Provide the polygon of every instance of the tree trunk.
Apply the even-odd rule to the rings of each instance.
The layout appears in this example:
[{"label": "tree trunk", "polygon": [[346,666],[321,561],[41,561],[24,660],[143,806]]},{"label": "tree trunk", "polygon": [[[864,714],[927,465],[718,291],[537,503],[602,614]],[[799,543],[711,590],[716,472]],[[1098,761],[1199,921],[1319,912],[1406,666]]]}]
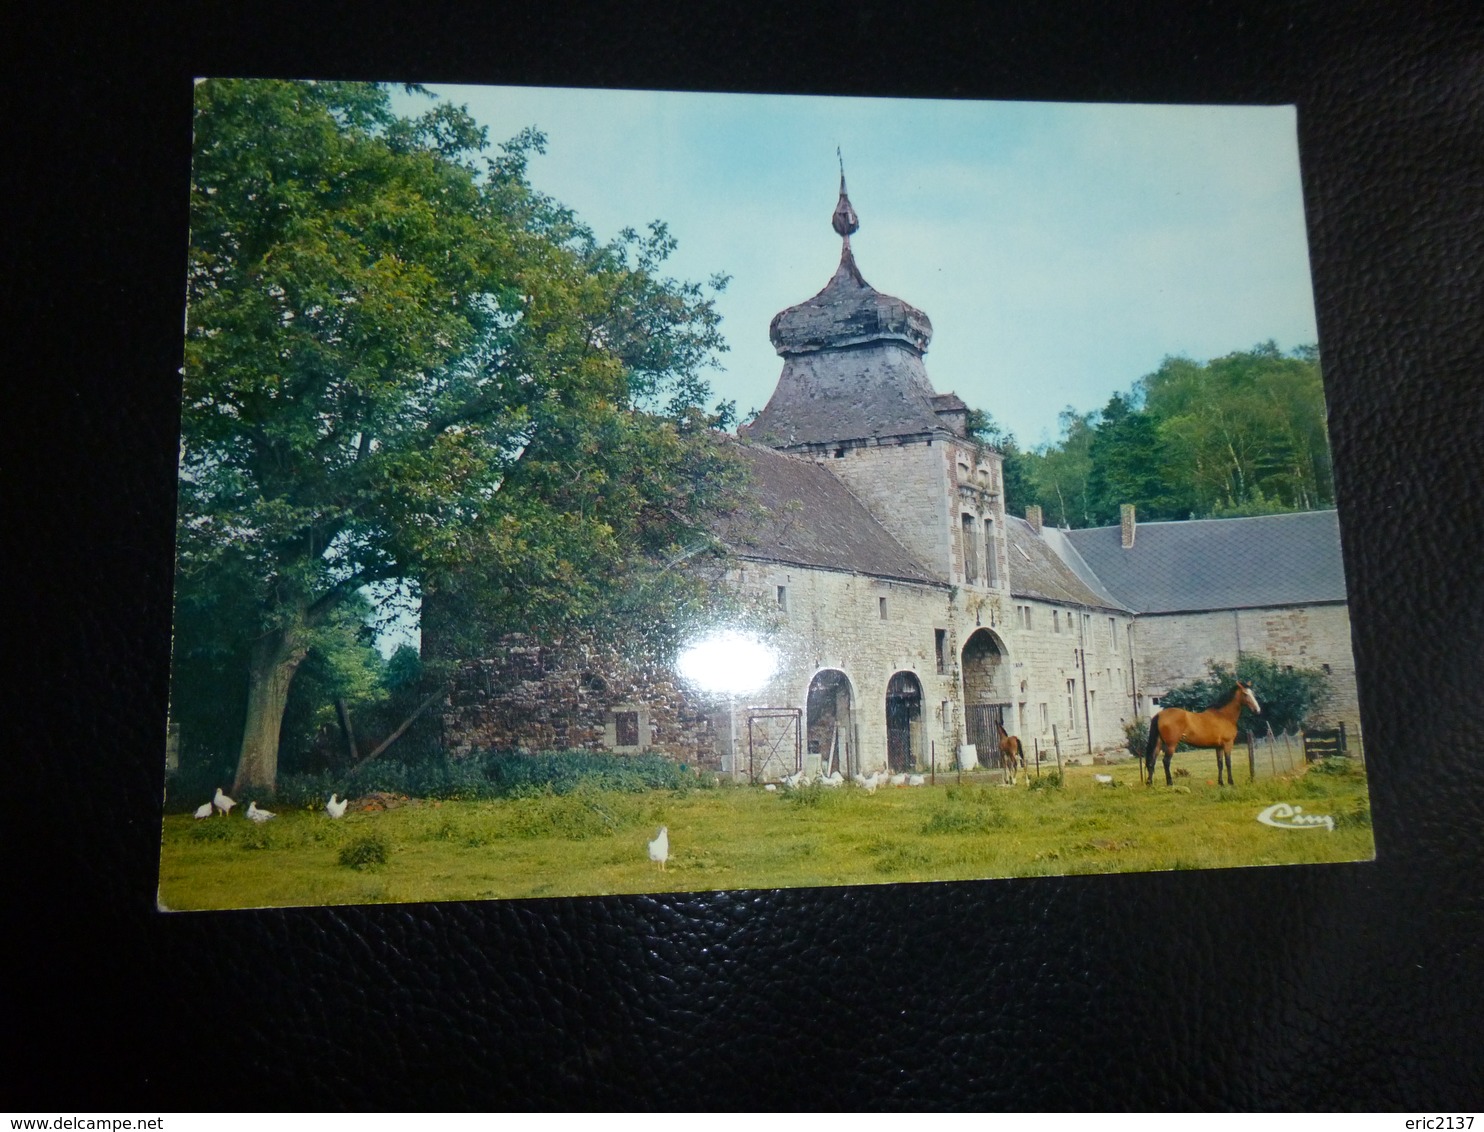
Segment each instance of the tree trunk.
[{"label": "tree trunk", "polygon": [[289,689],[294,676],[307,651],[303,638],[302,623],[297,622],[287,627],[270,631],[255,642],[251,653],[246,721],[237,771],[233,785],[233,795],[259,792],[271,798],[275,790],[280,733]]}]

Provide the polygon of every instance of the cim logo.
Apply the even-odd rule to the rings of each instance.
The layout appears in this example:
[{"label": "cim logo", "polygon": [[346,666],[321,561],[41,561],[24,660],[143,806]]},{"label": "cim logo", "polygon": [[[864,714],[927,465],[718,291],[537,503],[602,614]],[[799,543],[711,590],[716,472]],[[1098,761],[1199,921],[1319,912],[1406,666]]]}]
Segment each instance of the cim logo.
[{"label": "cim logo", "polygon": [[1257,821],[1275,828],[1286,829],[1305,829],[1324,828],[1334,831],[1334,819],[1328,815],[1304,814],[1301,806],[1291,806],[1286,803],[1278,803],[1266,808],[1257,815]]}]

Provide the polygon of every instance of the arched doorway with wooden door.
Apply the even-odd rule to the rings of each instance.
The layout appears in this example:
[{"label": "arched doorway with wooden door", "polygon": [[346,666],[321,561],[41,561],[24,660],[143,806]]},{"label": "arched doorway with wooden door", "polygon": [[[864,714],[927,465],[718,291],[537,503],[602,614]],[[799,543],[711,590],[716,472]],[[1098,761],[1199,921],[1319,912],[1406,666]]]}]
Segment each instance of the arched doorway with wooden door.
[{"label": "arched doorway with wooden door", "polygon": [[859,771],[852,686],[845,673],[836,669],[825,669],[815,674],[809,685],[806,703],[807,753],[818,759],[818,774],[827,775],[836,770],[846,777]]},{"label": "arched doorway with wooden door", "polygon": [[888,769],[895,774],[916,770],[925,765],[923,746],[923,690],[918,677],[910,671],[901,671],[894,674],[888,683],[886,693],[887,751]]},{"label": "arched doorway with wooden door", "polygon": [[965,643],[961,653],[965,723],[965,742],[975,746],[980,765],[992,767],[999,766],[999,754],[997,724],[1002,722],[1012,734],[1017,726],[1007,711],[1011,703],[1008,650],[1002,640],[991,630],[982,627],[974,631]]}]

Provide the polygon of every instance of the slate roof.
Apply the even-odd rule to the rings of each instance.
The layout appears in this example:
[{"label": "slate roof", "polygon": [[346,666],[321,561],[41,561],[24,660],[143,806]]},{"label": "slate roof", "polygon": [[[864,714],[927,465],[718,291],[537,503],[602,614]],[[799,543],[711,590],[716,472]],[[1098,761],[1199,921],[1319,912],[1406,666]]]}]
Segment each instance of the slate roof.
[{"label": "slate roof", "polygon": [[944,581],[934,577],[880,525],[835,475],[812,460],[787,456],[758,445],[743,443],[736,446],[750,469],[750,504],[717,521],[714,532],[738,555],[804,566],[825,568],[947,587]]},{"label": "slate roof", "polygon": [[1133,548],[1123,550],[1119,526],[1061,532],[1112,595],[1138,613],[1173,613],[1347,601],[1337,513],[1329,510],[1244,518],[1137,523]]},{"label": "slate roof", "polygon": [[1010,516],[1006,516],[1006,532],[1008,537],[1009,577],[1012,596],[1062,603],[1104,608],[1123,609],[1122,605],[1105,592],[1100,592],[1084,582],[1052,548],[1046,539],[1038,536],[1026,521]]},{"label": "slate roof", "polygon": [[878,292],[865,281],[856,264],[847,237],[837,271],[822,290],[808,300],[777,313],[770,324],[770,339],[781,356],[870,342],[897,340],[920,353],[926,350],[932,335],[932,324],[925,313],[898,298]]},{"label": "slate roof", "polygon": [[934,403],[935,396],[919,356],[897,343],[884,342],[861,348],[833,350],[788,358],[774,393],[756,420],[738,431],[744,438],[778,447],[927,435],[946,428]]}]

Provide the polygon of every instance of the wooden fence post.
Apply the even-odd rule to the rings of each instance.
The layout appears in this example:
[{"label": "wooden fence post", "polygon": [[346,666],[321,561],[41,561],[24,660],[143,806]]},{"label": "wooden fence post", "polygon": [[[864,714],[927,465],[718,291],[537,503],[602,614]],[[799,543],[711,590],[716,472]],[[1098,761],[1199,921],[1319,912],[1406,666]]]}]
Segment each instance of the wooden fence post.
[{"label": "wooden fence post", "polygon": [[1039,741],[1038,737],[1033,737],[1033,749],[1035,753],[1036,771],[1036,776],[1039,780],[1040,774],[1041,753],[1039,747]]},{"label": "wooden fence post", "polygon": [[936,780],[935,776],[936,766],[936,741],[932,740],[930,749],[931,771],[930,770],[931,778],[930,785],[935,785]]},{"label": "wooden fence post", "polygon": [[1056,757],[1058,776],[1062,776],[1062,762],[1057,727],[1054,723],[1052,726],[1052,734]]},{"label": "wooden fence post", "polygon": [[1255,781],[1255,745],[1252,733],[1249,731],[1246,736],[1249,761],[1249,783]]}]

